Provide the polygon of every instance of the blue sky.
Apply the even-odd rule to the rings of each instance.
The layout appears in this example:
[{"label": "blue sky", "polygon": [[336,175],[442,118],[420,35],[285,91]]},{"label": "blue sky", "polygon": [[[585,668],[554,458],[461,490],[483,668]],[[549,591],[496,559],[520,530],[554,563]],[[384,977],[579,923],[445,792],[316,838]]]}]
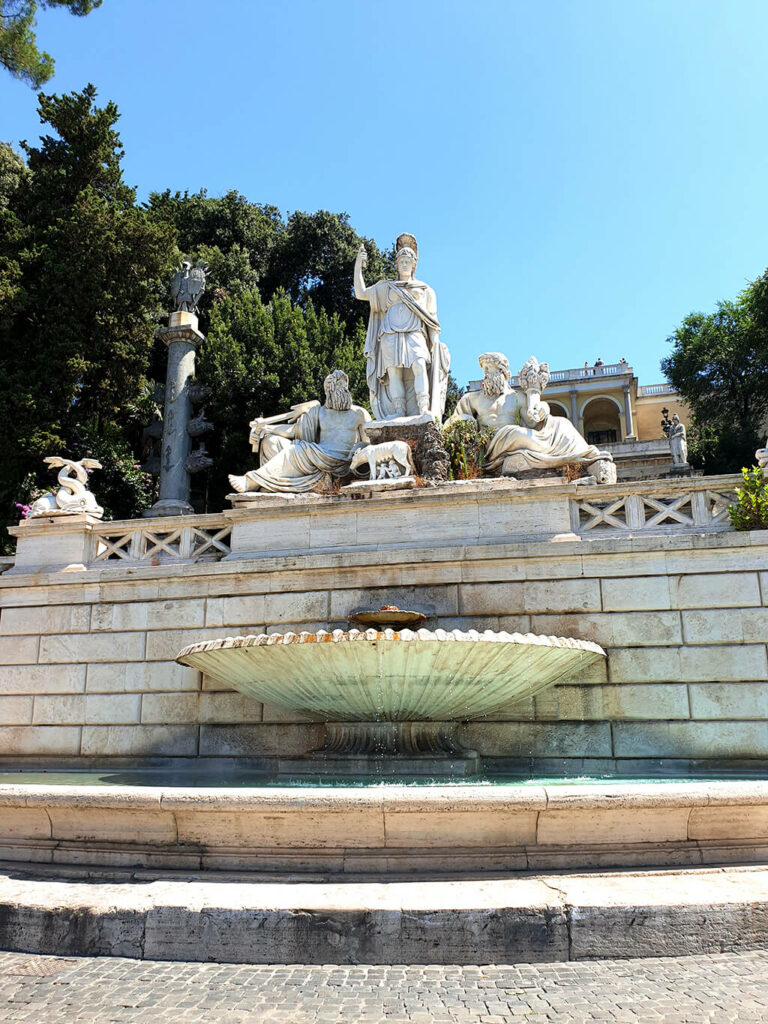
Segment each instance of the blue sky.
[{"label": "blue sky", "polygon": [[[376,0],[185,0],[104,0],[102,8],[82,20],[56,10],[40,13],[38,41],[56,57],[56,75],[45,91],[80,89],[89,81],[120,107],[126,178],[144,198],[151,189],[207,189],[213,196],[231,188],[283,209],[347,211],[355,228],[386,246],[404,229],[416,234],[420,247],[419,275],[436,289],[443,332],[459,383],[478,375],[476,355],[490,348],[508,353],[514,371],[532,353],[557,369],[626,356],[644,384],[659,382],[667,336],[690,310],[710,310],[719,298],[732,297],[768,265],[768,5],[762,0],[478,0],[419,0],[398,4]],[[39,133],[34,92],[3,74],[0,78],[0,138],[34,140]]]}]

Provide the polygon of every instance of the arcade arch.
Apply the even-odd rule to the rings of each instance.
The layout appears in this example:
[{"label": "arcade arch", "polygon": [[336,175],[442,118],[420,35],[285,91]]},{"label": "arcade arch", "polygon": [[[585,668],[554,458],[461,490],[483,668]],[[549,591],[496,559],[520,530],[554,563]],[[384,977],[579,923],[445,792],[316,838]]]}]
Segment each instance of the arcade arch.
[{"label": "arcade arch", "polygon": [[620,407],[614,399],[602,396],[593,398],[583,406],[581,416],[583,427],[582,433],[590,444],[598,445],[621,441],[623,437],[622,421]]}]

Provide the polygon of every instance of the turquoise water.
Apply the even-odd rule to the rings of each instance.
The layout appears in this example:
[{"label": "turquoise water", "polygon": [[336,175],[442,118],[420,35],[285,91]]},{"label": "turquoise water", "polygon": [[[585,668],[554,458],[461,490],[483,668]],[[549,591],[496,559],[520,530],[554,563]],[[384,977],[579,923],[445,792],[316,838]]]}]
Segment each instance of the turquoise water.
[{"label": "turquoise water", "polygon": [[640,775],[615,773],[556,776],[508,774],[478,775],[466,778],[455,778],[420,776],[339,776],[272,774],[239,768],[227,772],[198,769],[172,770],[165,769],[37,770],[24,769],[0,771],[0,785],[60,785],[205,788],[237,789],[246,788],[334,788],[349,787],[364,788],[393,786],[502,787],[555,786],[562,785],[604,785],[608,783],[656,784],[704,781],[768,780],[768,773],[755,771],[703,771]]}]

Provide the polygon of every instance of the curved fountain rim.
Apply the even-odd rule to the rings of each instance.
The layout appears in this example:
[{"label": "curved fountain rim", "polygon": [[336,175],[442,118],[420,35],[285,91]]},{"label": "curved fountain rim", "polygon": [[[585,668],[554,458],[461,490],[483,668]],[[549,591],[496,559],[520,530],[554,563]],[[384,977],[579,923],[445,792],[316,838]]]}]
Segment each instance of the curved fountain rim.
[{"label": "curved fountain rim", "polygon": [[304,644],[386,641],[405,642],[447,642],[502,643],[533,647],[544,647],[577,650],[605,657],[606,653],[601,646],[591,641],[529,633],[525,634],[488,630],[481,632],[474,630],[430,630],[422,628],[415,631],[386,629],[379,631],[371,628],[366,630],[327,630],[278,633],[241,635],[197,642],[184,647],[175,658],[177,662],[190,655],[221,650]]}]

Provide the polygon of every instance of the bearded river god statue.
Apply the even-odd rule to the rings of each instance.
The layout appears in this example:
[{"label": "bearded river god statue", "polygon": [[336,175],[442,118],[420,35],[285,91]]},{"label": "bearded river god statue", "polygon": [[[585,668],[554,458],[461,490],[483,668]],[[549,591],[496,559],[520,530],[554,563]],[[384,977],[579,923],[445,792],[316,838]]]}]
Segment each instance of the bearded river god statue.
[{"label": "bearded river god statue", "polygon": [[293,493],[315,490],[326,476],[343,477],[349,473],[353,449],[362,442],[366,442],[365,425],[371,418],[364,408],[352,404],[347,374],[335,369],[324,381],[326,403],[322,408],[318,402],[304,403],[285,415],[251,421],[251,442],[260,455],[260,468],[239,476],[230,476],[229,480],[234,490],[240,493],[254,491]]},{"label": "bearded river god statue", "polygon": [[441,343],[435,291],[414,276],[418,258],[418,247],[414,235],[400,234],[396,244],[397,281],[382,280],[370,286],[365,285],[363,270],[367,262],[367,252],[361,244],[354,267],[354,289],[356,298],[370,303],[370,315],[365,343],[366,371],[372,409],[377,420],[384,420],[428,413],[440,421],[445,404],[450,357],[446,346]]},{"label": "bearded river god statue", "polygon": [[485,353],[478,358],[484,374],[482,390],[469,392],[462,397],[448,423],[464,420],[477,422],[479,426],[495,430],[487,449],[485,466],[491,473],[510,476],[524,471],[553,469],[572,464],[585,465],[589,473],[602,483],[612,483],[617,480],[612,455],[589,444],[567,418],[551,415],[548,403],[541,401],[541,394],[550,379],[548,365],[531,357],[523,366],[519,375],[520,393],[509,386],[509,362],[502,353]]}]

